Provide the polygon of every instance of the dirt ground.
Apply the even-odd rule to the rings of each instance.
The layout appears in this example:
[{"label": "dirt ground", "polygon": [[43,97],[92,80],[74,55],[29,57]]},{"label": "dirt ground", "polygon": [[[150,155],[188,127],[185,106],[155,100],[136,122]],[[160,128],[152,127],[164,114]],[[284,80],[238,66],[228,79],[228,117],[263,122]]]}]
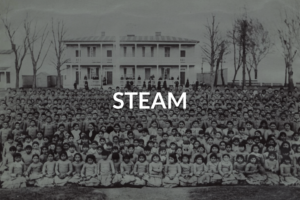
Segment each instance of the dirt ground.
[{"label": "dirt ground", "polygon": [[300,196],[300,187],[269,186],[221,186],[215,187],[212,186],[208,187],[194,187],[162,188],[151,188],[147,187],[139,188],[95,188],[65,187],[43,188],[30,188],[14,189],[10,190],[0,189],[0,199],[3,200],[60,200],[126,200],[165,200],[169,199],[176,200],[222,200],[263,200],[267,199],[278,200],[298,200]]}]

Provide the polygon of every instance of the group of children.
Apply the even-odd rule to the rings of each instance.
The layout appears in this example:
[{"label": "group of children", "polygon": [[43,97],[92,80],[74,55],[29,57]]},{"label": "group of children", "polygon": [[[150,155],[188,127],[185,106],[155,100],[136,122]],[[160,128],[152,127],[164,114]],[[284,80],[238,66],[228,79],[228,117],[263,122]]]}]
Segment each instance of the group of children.
[{"label": "group of children", "polygon": [[[125,106],[119,110],[113,108],[113,93],[118,92],[127,92],[127,89],[117,89],[70,90],[66,89],[51,90],[47,89],[28,89],[9,90],[0,104],[0,133],[2,161],[0,165],[1,181],[2,188],[15,188],[32,186],[47,187],[71,184],[97,187],[128,186],[139,187],[143,186],[162,187],[192,186],[217,184],[286,185],[298,185],[300,181],[300,134],[299,93],[297,88],[292,92],[281,89],[250,89],[226,88],[211,90],[211,87],[163,89],[159,91],[155,88],[151,89],[148,102],[144,103],[151,105],[157,92],[161,93],[163,98],[167,98],[168,92],[172,92],[176,99],[186,92],[187,100],[187,108],[183,110],[182,105],[168,109],[157,106],[153,109],[139,109],[138,99],[133,98],[133,109],[129,108],[130,101],[124,95]],[[140,91],[148,91],[145,87]],[[133,91],[140,92],[136,87]]]}]

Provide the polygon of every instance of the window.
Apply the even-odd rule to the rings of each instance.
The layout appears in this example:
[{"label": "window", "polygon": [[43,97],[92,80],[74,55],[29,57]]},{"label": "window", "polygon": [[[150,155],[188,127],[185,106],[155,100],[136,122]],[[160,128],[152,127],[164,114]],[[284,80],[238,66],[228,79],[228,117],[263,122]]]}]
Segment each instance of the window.
[{"label": "window", "polygon": [[76,55],[74,56],[79,57],[81,56],[81,54],[80,50],[76,50],[75,53]]},{"label": "window", "polygon": [[183,50],[181,50],[180,53],[180,57],[186,57],[186,52]]},{"label": "window", "polygon": [[154,47],[151,47],[151,57],[154,57]]},{"label": "window", "polygon": [[9,83],[10,83],[10,72],[6,72],[6,82]]},{"label": "window", "polygon": [[165,57],[170,57],[170,47],[165,47]]},{"label": "window", "polygon": [[99,80],[99,68],[97,67],[89,67],[88,70],[88,79],[97,80]]},{"label": "window", "polygon": [[169,80],[170,78],[170,68],[162,68],[162,76],[161,76],[163,80]]},{"label": "window", "polygon": [[127,72],[127,68],[124,68],[124,79],[126,79]]},{"label": "window", "polygon": [[96,47],[88,47],[88,57],[95,57],[96,55]]},{"label": "window", "polygon": [[142,57],[145,57],[145,47],[142,47]]},{"label": "window", "polygon": [[134,58],[135,56],[135,47],[132,47],[132,54]]},{"label": "window", "polygon": [[145,80],[150,80],[150,75],[151,77],[150,73],[151,75],[151,68],[145,68]]},{"label": "window", "polygon": [[124,57],[126,57],[127,49],[128,48],[124,47]]},{"label": "window", "polygon": [[112,50],[107,50],[107,57],[112,57]]}]

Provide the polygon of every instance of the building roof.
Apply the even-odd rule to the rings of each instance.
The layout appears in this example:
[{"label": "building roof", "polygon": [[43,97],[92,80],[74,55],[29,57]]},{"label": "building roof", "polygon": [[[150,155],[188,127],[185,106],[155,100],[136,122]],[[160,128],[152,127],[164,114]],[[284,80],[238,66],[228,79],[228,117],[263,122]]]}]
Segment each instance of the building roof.
[{"label": "building roof", "polygon": [[0,67],[0,71],[4,71],[10,68],[11,67]]},{"label": "building roof", "polygon": [[[191,39],[181,38],[182,37],[164,36],[141,36],[129,35],[127,36],[121,36],[120,38],[120,42],[161,42],[180,43],[199,43],[199,41]],[[73,39],[69,39],[63,41],[65,42],[114,42],[116,41],[116,37],[114,36],[91,36],[87,37],[82,37]]]},{"label": "building roof", "polygon": [[14,51],[11,50],[0,50],[0,54],[10,54]]}]

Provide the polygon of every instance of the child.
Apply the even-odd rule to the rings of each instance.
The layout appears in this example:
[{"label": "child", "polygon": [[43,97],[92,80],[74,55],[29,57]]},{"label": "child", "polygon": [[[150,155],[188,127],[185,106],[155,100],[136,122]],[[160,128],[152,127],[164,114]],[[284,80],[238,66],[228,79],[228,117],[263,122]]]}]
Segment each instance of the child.
[{"label": "child", "polygon": [[270,152],[268,155],[266,160],[265,161],[265,167],[267,178],[266,182],[264,182],[268,185],[277,185],[279,182],[279,176],[277,175],[279,168],[279,164],[277,158],[277,154],[274,152]]},{"label": "child", "polygon": [[218,166],[219,164],[218,157],[217,155],[213,153],[210,157],[210,161],[207,162],[207,172],[206,174],[207,178],[207,182],[210,183],[217,183],[221,182],[222,177],[220,175],[218,171]]},{"label": "child", "polygon": [[5,158],[7,153],[9,153],[9,151],[10,147],[15,146],[16,146],[16,143],[14,141],[12,133],[11,135],[10,133],[7,137],[7,141],[5,142],[3,147],[2,158]]},{"label": "child", "polygon": [[33,120],[30,121],[30,125],[31,126],[27,127],[26,132],[32,139],[32,140],[35,139],[38,132],[38,127],[36,126],[36,122]]},{"label": "child", "polygon": [[291,162],[291,158],[286,156],[285,155],[282,159],[282,163],[280,165],[280,183],[286,186],[294,185],[298,185],[300,182],[297,178],[292,175],[293,171],[292,172],[293,166]]},{"label": "child", "polygon": [[4,157],[0,166],[0,172],[3,173],[1,179],[1,181],[3,181],[2,178],[6,177],[5,176],[4,174],[8,174],[4,172],[6,171],[5,170],[9,169],[10,164],[14,162],[14,154],[15,154],[17,149],[16,148],[15,146],[11,146],[9,149],[9,152],[7,152],[5,157]]},{"label": "child", "polygon": [[122,176],[121,185],[129,184],[135,181],[135,177],[132,175],[133,171],[134,163],[130,160],[130,156],[125,154],[123,157],[123,161],[120,166],[120,171]]},{"label": "child", "polygon": [[115,174],[112,180],[112,184],[115,186],[120,185],[120,184],[122,180],[122,176],[120,172],[120,168],[121,160],[122,160],[120,155],[117,150],[116,152],[111,153],[111,160],[113,161],[115,172]]},{"label": "child", "polygon": [[60,155],[60,160],[58,160],[55,167],[55,171],[56,175],[54,179],[55,184],[58,186],[64,186],[68,181],[71,177],[70,176],[73,170],[73,168],[72,164],[70,160],[68,160],[68,157],[66,152],[62,152]]},{"label": "child", "polygon": [[221,162],[219,163],[218,168],[219,173],[222,177],[222,184],[224,185],[233,184],[237,184],[237,180],[235,180],[235,178],[233,174],[233,166],[230,159],[230,155],[226,153],[221,157],[223,158]]},{"label": "child", "polygon": [[26,187],[26,180],[24,176],[25,169],[24,167],[24,163],[22,162],[22,158],[20,153],[15,153],[14,156],[14,161],[9,167],[9,175],[6,180],[5,179],[2,185],[2,188],[9,189]]},{"label": "child", "polygon": [[188,155],[183,154],[182,159],[182,163],[180,163],[181,169],[181,174],[179,178],[180,186],[196,186],[197,182],[197,178],[198,177],[194,176],[193,170],[193,166],[190,162],[189,164],[190,156]]},{"label": "child", "polygon": [[197,178],[197,184],[199,185],[203,185],[205,182],[206,178],[207,168],[204,162],[204,158],[201,154],[197,155],[194,159],[194,167],[193,165],[194,174]]},{"label": "child", "polygon": [[81,171],[83,167],[84,163],[82,159],[82,157],[80,153],[75,153],[74,156],[72,164],[73,168],[72,177],[68,182],[73,183],[79,183],[81,180]]},{"label": "child", "polygon": [[41,178],[43,177],[42,170],[43,165],[40,161],[40,158],[38,154],[34,154],[32,157],[32,162],[29,166],[25,174],[27,178],[29,186],[38,186],[40,181],[42,180]]},{"label": "child", "polygon": [[236,161],[234,163],[234,167],[233,165],[234,170],[233,173],[235,177],[238,181],[239,184],[244,184],[246,179],[245,174],[244,176],[245,168],[247,163],[244,161],[246,160],[244,156],[242,155],[237,155],[236,157]]},{"label": "child", "polygon": [[31,163],[32,162],[32,158],[33,154],[32,151],[32,147],[29,145],[25,147],[25,151],[24,151],[21,153],[22,157],[22,159],[24,163],[25,170],[27,170],[27,169]]},{"label": "child", "polygon": [[78,184],[85,186],[97,186],[101,183],[100,182],[97,178],[97,174],[98,172],[97,168],[98,168],[96,163],[95,162],[95,156],[90,154],[86,156],[85,164],[83,166],[81,171],[81,175],[82,181]]},{"label": "child", "polygon": [[245,168],[245,171],[247,179],[246,181],[251,185],[261,185],[266,179],[267,178],[266,175],[261,175],[259,169],[259,161],[255,155],[249,155],[248,162]]},{"label": "child", "polygon": [[152,161],[149,165],[149,175],[148,186],[156,187],[160,187],[162,184],[162,176],[163,164],[162,164],[160,156],[158,154],[154,154],[152,157],[151,161]]},{"label": "child", "polygon": [[135,176],[135,180],[133,184],[137,186],[142,186],[146,185],[146,181],[148,181],[148,170],[149,164],[146,160],[146,156],[144,154],[140,154],[138,157],[138,161],[135,163],[133,173]]},{"label": "child", "polygon": [[115,171],[114,166],[112,160],[109,160],[108,158],[109,152],[105,151],[103,151],[102,154],[102,158],[98,163],[98,168],[97,166],[98,174],[98,178],[100,181],[100,183],[101,185],[106,187],[111,186],[112,182],[112,177],[115,173]]},{"label": "child", "polygon": [[179,178],[181,174],[181,168],[180,164],[177,163],[177,156],[174,154],[169,154],[168,161],[168,162],[164,167],[164,172],[165,176],[162,182],[163,182],[163,186],[167,188],[171,188],[175,187],[179,185]]}]

